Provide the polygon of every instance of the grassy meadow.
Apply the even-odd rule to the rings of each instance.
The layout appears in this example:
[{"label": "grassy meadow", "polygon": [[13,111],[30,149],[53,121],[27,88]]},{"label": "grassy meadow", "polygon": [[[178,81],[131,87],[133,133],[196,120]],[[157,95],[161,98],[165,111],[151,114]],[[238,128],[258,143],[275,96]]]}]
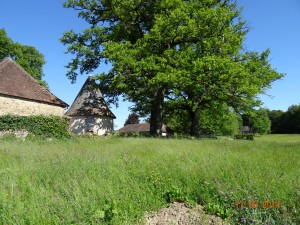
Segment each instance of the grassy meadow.
[{"label": "grassy meadow", "polygon": [[155,211],[175,201],[183,201],[192,204],[202,204],[208,214],[216,214],[225,219],[231,224],[300,224],[300,135],[269,135],[256,137],[254,141],[232,140],[228,138],[195,140],[174,139],[134,138],[91,138],[83,137],[66,140],[43,141],[39,140],[18,140],[0,139],[0,224],[139,224],[143,224],[144,212]]}]

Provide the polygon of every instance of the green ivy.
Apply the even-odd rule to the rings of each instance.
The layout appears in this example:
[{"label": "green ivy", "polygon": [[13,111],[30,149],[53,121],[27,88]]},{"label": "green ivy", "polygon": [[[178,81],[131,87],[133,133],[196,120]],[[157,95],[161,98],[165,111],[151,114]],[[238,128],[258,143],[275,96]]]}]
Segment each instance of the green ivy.
[{"label": "green ivy", "polygon": [[60,138],[58,139],[70,137],[70,134],[68,130],[68,124],[69,120],[65,117],[53,116],[45,116],[41,115],[33,116],[24,116],[12,115],[8,115],[0,116],[0,131],[16,131],[24,129],[28,131],[31,135],[40,137],[45,138]]}]

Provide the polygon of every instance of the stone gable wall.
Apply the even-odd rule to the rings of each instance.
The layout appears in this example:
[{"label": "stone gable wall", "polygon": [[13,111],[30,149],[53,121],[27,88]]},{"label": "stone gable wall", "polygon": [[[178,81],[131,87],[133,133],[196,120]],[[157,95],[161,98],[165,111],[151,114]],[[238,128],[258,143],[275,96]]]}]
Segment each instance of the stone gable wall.
[{"label": "stone gable wall", "polygon": [[63,108],[58,106],[35,102],[34,101],[24,100],[7,96],[1,96],[0,94],[0,116],[3,115],[10,114],[24,116],[37,115],[41,115],[50,116],[48,115],[63,116],[64,114],[64,110]]}]

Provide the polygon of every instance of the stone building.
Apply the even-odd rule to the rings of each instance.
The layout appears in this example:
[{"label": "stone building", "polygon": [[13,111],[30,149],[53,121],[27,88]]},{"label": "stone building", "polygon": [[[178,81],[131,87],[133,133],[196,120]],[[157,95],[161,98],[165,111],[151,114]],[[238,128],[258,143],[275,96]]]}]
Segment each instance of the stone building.
[{"label": "stone building", "polygon": [[67,104],[55,96],[44,87],[41,85],[20,66],[9,57],[0,60],[0,115],[11,114],[24,116],[37,115],[49,115],[62,116],[64,115],[64,111],[68,106]]},{"label": "stone building", "polygon": [[110,110],[107,105],[104,99],[100,90],[96,86],[95,81],[92,76],[89,76],[78,94],[70,108],[65,114],[70,117],[70,130],[77,134],[83,134],[87,133],[95,135],[103,135],[112,131],[113,131],[113,121],[116,117]]}]

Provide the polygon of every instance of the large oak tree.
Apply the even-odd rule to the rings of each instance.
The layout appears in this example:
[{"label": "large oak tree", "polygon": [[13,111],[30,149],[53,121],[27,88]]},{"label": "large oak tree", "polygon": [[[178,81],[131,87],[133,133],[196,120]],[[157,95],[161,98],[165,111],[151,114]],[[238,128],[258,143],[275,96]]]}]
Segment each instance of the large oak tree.
[{"label": "large oak tree", "polygon": [[195,136],[199,136],[199,118],[203,109],[216,101],[227,105],[239,110],[259,104],[257,95],[263,93],[270,84],[283,76],[272,69],[268,61],[268,51],[261,53],[243,51],[243,41],[248,30],[244,22],[241,18],[241,12],[234,1],[226,0],[196,0],[192,1],[174,0],[116,0],[112,1],[102,0],[69,0],[64,7],[73,8],[79,11],[79,16],[89,23],[90,27],[78,34],[71,31],[65,33],[61,41],[68,46],[68,52],[76,55],[68,65],[69,71],[68,75],[71,80],[76,81],[77,72],[88,73],[99,67],[100,64],[110,62],[112,67],[108,73],[100,75],[101,85],[111,102],[115,102],[118,95],[123,94],[125,98],[135,103],[134,110],[144,115],[150,113],[150,133],[155,134],[161,133],[165,101],[174,106],[187,112],[191,123],[190,133]]}]

